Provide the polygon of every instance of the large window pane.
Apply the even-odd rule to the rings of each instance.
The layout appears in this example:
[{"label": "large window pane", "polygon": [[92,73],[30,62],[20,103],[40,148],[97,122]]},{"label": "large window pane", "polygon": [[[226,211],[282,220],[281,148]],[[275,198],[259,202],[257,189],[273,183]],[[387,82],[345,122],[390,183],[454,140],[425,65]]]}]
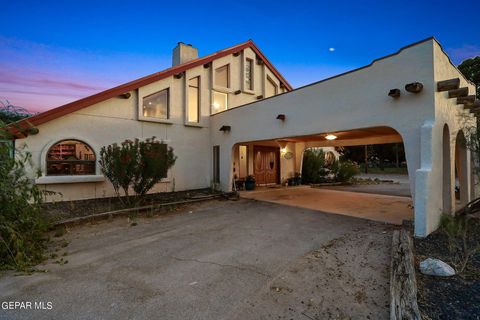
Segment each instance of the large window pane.
[{"label": "large window pane", "polygon": [[215,113],[226,110],[228,107],[228,95],[225,93],[214,91],[212,91],[212,101],[213,99],[212,108],[212,113]]},{"label": "large window pane", "polygon": [[187,121],[190,122],[199,122],[199,101],[200,97],[199,84],[199,77],[196,77],[189,80],[188,95],[188,104]]},{"label": "large window pane", "polygon": [[92,149],[86,144],[77,140],[65,140],[57,143],[50,148],[47,154],[47,175],[88,175],[95,174],[95,155]]},{"label": "large window pane", "polygon": [[143,98],[143,117],[149,117],[163,119],[169,119],[168,100],[168,88],[159,92],[150,95]]},{"label": "large window pane", "polygon": [[273,80],[269,77],[267,77],[266,86],[266,97],[270,97],[276,95],[277,93],[277,87]]},{"label": "large window pane", "polygon": [[248,90],[253,90],[253,60],[251,59],[246,59],[245,70],[245,88]]},{"label": "large window pane", "polygon": [[229,65],[225,65],[225,66],[218,68],[215,71],[215,85],[221,87],[229,88]]}]

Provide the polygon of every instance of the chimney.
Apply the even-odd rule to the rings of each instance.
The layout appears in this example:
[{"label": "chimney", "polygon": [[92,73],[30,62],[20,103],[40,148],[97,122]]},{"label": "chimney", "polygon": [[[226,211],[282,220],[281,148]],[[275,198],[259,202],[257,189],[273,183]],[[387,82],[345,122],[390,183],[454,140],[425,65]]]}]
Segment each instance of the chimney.
[{"label": "chimney", "polygon": [[172,67],[195,59],[198,58],[198,49],[193,47],[191,44],[186,44],[182,42],[178,42],[177,46],[173,49],[172,63]]}]

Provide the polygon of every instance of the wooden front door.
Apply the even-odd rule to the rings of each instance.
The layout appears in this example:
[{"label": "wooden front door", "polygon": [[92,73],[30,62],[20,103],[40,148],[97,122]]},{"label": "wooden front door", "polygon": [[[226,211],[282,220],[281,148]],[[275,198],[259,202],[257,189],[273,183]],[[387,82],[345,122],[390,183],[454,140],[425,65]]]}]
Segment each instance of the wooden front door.
[{"label": "wooden front door", "polygon": [[274,147],[254,146],[254,173],[256,181],[256,184],[261,185],[270,184],[274,184],[279,183],[279,149]]}]

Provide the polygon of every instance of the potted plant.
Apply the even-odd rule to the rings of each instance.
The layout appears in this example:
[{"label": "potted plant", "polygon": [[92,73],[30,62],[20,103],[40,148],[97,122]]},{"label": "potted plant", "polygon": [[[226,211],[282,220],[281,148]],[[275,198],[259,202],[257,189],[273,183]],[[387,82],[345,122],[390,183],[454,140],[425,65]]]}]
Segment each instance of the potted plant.
[{"label": "potted plant", "polygon": [[254,190],[255,188],[256,183],[255,178],[253,175],[248,175],[245,180],[245,190]]},{"label": "potted plant", "polygon": [[301,173],[299,172],[295,172],[294,177],[294,185],[298,186],[301,185],[302,181],[301,177]]}]

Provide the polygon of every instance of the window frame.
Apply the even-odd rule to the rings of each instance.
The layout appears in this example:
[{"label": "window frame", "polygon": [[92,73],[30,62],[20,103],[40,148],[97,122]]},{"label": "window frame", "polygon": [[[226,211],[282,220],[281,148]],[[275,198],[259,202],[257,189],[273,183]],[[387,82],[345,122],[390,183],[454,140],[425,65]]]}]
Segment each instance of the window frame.
[{"label": "window frame", "polygon": [[[215,114],[225,111],[229,109],[229,94],[226,92],[221,91],[213,89],[211,91],[211,113],[212,115]],[[225,96],[226,105],[224,109],[217,111],[214,110],[214,97],[215,93],[217,93]]]},{"label": "window frame", "polygon": [[[57,141],[49,145],[43,157],[45,163],[43,167],[45,168],[45,177],[86,177],[97,176],[97,172],[98,168],[97,161],[98,156],[94,149],[91,145],[85,142],[84,140],[76,138],[66,138],[58,140]],[[49,160],[48,157],[52,149],[56,146],[67,141],[74,141],[82,144],[89,148],[93,154],[94,158],[93,160]],[[72,165],[79,164],[93,164],[93,168],[92,173],[82,174],[72,174],[71,172],[68,174],[49,174],[48,166],[53,163],[71,163]],[[70,167],[70,171],[73,169]]]},{"label": "window frame", "polygon": [[[172,124],[171,113],[171,88],[167,86],[168,87],[163,87],[158,90],[145,92],[143,95],[139,89],[138,102],[138,120],[143,121],[156,122],[161,123]],[[144,115],[144,111],[143,104],[144,99],[149,97],[155,94],[162,92],[163,91],[167,91],[167,118],[148,117]]]},{"label": "window frame", "polygon": [[[189,124],[198,125],[200,124],[201,114],[201,108],[202,102],[201,104],[202,99],[201,88],[202,88],[201,81],[201,77],[200,75],[196,75],[187,80],[186,88],[187,94],[187,100],[185,105],[186,109],[185,116],[185,124]],[[190,98],[191,100],[190,92],[190,88],[195,86],[190,85],[190,81],[196,79],[197,79],[197,92],[197,120],[192,122],[189,118],[190,106]]]},{"label": "window frame", "polygon": [[[267,98],[275,96],[279,94],[279,87],[273,79],[268,75],[266,75],[265,82],[265,90],[264,97]],[[274,89],[274,94],[271,96],[267,96],[267,90],[268,82],[269,82],[273,85],[275,90]]]},{"label": "window frame", "polygon": [[[230,62],[215,68],[213,71],[214,76],[213,79],[213,87],[215,88],[219,88],[221,92],[221,90],[223,90],[227,91],[231,90],[231,66]],[[227,86],[222,86],[217,84],[217,70],[226,67],[227,69]]]},{"label": "window frame", "polygon": [[[245,57],[244,61],[243,72],[243,91],[249,93],[254,93],[255,89],[255,61],[254,59],[249,57]],[[250,66],[250,88],[247,84],[247,73],[246,75],[247,67],[249,64]]]}]

